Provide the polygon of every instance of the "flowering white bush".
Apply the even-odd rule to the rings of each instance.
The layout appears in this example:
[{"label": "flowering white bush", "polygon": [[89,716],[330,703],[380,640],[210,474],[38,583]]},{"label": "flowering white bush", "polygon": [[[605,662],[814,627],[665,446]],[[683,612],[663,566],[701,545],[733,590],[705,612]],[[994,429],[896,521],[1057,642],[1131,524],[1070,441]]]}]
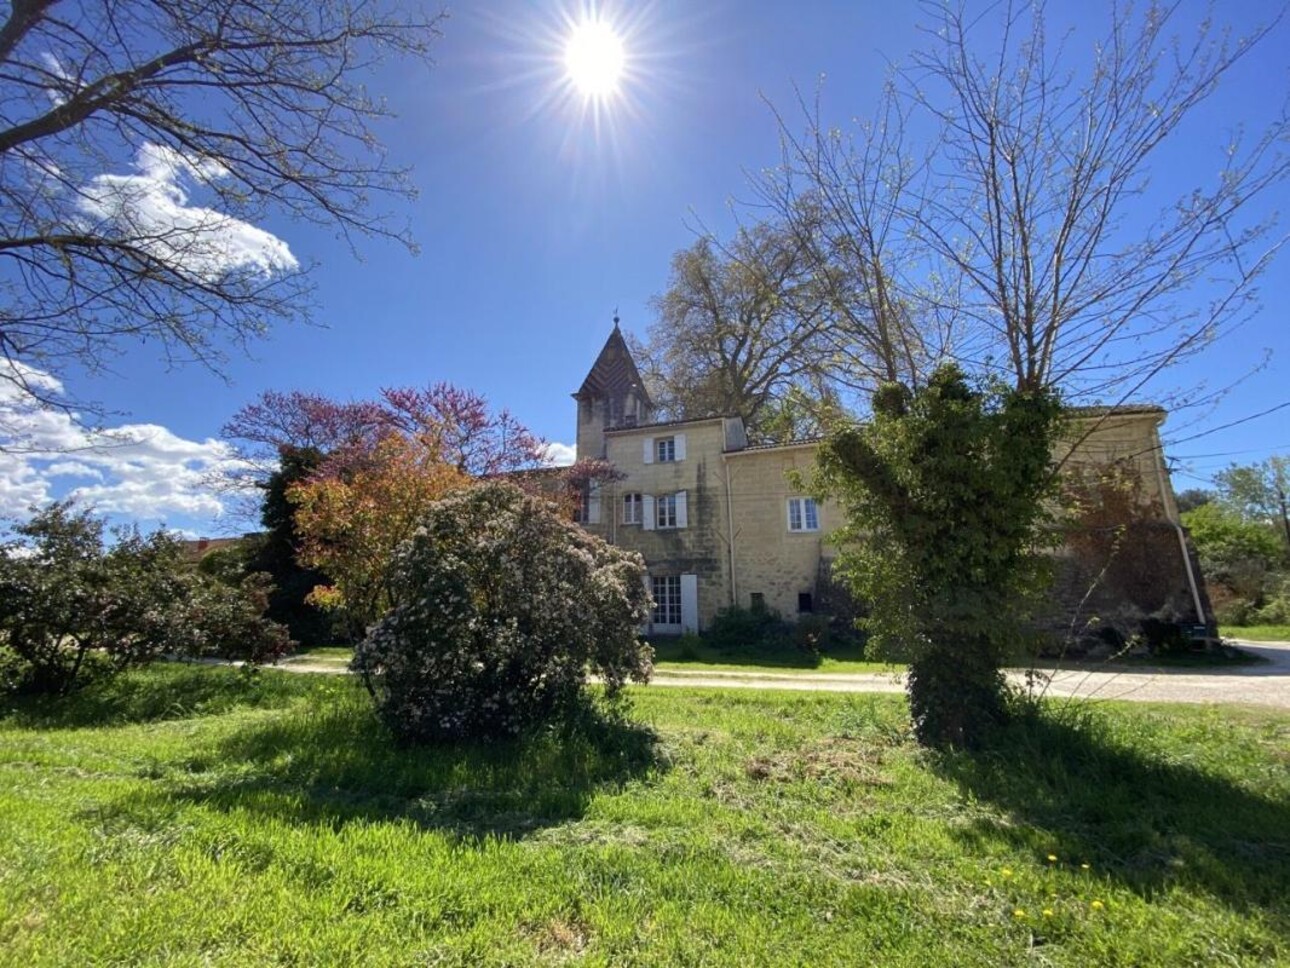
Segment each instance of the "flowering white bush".
[{"label": "flowering white bush", "polygon": [[403,740],[416,741],[513,734],[573,710],[591,672],[601,677],[611,697],[628,681],[648,681],[653,651],[637,635],[651,608],[641,556],[606,544],[563,518],[556,507],[507,483],[483,483],[433,504],[412,538],[397,550],[391,577],[393,607],[357,648],[352,667],[362,675],[386,724]]}]

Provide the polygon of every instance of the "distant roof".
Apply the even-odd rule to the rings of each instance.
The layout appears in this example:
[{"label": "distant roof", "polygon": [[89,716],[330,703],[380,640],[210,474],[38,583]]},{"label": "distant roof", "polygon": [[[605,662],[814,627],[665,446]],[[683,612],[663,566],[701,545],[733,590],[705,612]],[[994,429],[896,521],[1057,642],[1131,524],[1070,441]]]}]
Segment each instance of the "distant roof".
[{"label": "distant roof", "polygon": [[648,407],[653,405],[630,351],[616,321],[614,328],[579,390],[573,394],[575,399],[620,396],[630,389],[640,396]]}]

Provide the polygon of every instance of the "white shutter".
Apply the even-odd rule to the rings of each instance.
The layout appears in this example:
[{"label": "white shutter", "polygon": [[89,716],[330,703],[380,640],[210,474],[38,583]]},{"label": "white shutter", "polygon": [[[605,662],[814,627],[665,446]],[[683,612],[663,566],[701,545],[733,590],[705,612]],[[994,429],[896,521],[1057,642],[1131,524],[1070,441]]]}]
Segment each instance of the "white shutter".
[{"label": "white shutter", "polygon": [[793,530],[792,526],[793,522],[792,507],[794,499],[790,498],[786,501],[786,526],[789,531]]},{"label": "white shutter", "polygon": [[601,520],[601,499],[598,488],[593,488],[588,496],[587,509],[587,524],[600,524]]},{"label": "white shutter", "polygon": [[649,494],[643,495],[643,516],[642,525],[645,530],[655,530],[656,526],[656,504],[654,496]]},{"label": "white shutter", "polygon": [[674,437],[674,459],[677,461],[684,461],[686,458],[686,438],[685,434],[676,434]]},{"label": "white shutter", "polygon": [[652,464],[654,461],[654,438],[644,438],[643,462],[646,464]]},{"label": "white shutter", "polygon": [[681,491],[676,493],[675,497],[676,501],[676,527],[681,528],[688,528],[687,498],[687,491]]},{"label": "white shutter", "polygon": [[698,609],[697,576],[692,574],[682,574],[680,578],[682,631],[686,633],[698,633]]}]

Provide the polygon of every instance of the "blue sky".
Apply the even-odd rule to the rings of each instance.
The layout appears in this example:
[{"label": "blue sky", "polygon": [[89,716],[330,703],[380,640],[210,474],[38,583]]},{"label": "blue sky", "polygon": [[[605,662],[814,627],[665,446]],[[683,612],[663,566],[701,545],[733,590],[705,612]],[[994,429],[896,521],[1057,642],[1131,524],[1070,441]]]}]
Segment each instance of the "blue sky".
[{"label": "blue sky", "polygon": [[[395,219],[406,219],[422,250],[415,258],[391,243],[366,242],[359,262],[329,232],[287,221],[261,223],[303,263],[316,263],[317,327],[282,328],[227,367],[228,383],[194,368],[167,372],[146,347],[133,348],[104,377],[80,379],[71,389],[130,415],[123,420],[165,427],[174,454],[196,473],[203,445],[235,410],[265,389],[306,389],[341,398],[371,397],[380,387],[446,381],[478,390],[552,441],[572,441],[575,390],[607,335],[616,307],[626,329],[642,334],[651,321],[648,299],[665,287],[671,254],[694,241],[696,224],[728,229],[727,200],[747,196],[745,171],[775,163],[776,127],[762,97],[787,105],[795,83],[810,92],[823,74],[825,117],[840,124],[871,111],[888,67],[921,42],[916,4],[880,3],[660,2],[601,4],[601,16],[622,26],[629,72],[621,95],[595,117],[576,99],[561,96],[565,27],[583,8],[561,3],[482,2],[451,8],[432,66],[388,63],[369,80],[371,89],[386,96],[398,119],[380,129],[394,163],[413,165],[417,201],[389,203]],[[1166,432],[1182,438],[1290,400],[1285,377],[1289,262],[1282,256],[1262,286],[1263,309],[1238,338],[1218,347],[1180,381],[1236,372],[1273,350],[1274,362],[1233,391],[1198,427],[1167,424]],[[1283,109],[1289,60],[1290,26],[1284,23],[1200,113],[1168,156],[1163,178],[1190,184],[1218,167],[1217,149],[1235,124]],[[1245,462],[1290,449],[1290,410],[1171,447],[1177,489],[1196,485],[1231,460]],[[125,482],[112,470],[95,495],[123,515],[211,535],[242,523],[216,517],[214,500],[114,502],[108,492]],[[1279,2],[1244,1],[1219,10],[1238,32],[1274,15]],[[1093,3],[1057,3],[1049,8],[1052,23],[1074,24],[1074,42],[1088,37]],[[51,479],[41,467],[50,494],[84,482],[72,470]],[[1199,20],[1205,5],[1184,3],[1186,23]]]}]

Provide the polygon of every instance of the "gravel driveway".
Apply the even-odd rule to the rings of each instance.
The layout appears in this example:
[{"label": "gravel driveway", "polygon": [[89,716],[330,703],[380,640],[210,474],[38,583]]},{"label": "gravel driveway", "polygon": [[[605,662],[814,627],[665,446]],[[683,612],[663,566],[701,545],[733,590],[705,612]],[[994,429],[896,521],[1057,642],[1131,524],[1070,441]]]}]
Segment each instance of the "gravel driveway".
[{"label": "gravel driveway", "polygon": [[[1053,674],[1047,690],[1050,696],[1159,702],[1216,703],[1244,703],[1290,709],[1290,643],[1260,643],[1228,639],[1244,650],[1268,660],[1262,663],[1198,670],[1193,668],[1135,667],[1130,671],[1061,670]],[[814,673],[785,674],[714,671],[689,671],[670,669],[657,671],[650,685],[665,687],[702,687],[772,689],[853,693],[904,691],[903,674],[868,673],[862,674]],[[310,663],[307,656],[286,660],[280,667],[288,671],[344,674],[347,670],[343,663]],[[1015,670],[1008,674],[1017,684],[1024,684],[1024,674]]]},{"label": "gravel driveway", "polygon": [[[1290,643],[1257,643],[1229,639],[1243,649],[1268,660],[1264,663],[1199,670],[1192,668],[1136,667],[1131,671],[1062,670],[1054,673],[1048,687],[1048,695],[1139,701],[1205,703],[1209,702],[1244,703],[1290,709]],[[666,670],[657,672],[651,684],[661,686],[691,686],[845,692],[900,692],[904,686],[901,674],[804,674],[784,675]],[[1024,684],[1023,672],[1008,673],[1017,684]]]}]

